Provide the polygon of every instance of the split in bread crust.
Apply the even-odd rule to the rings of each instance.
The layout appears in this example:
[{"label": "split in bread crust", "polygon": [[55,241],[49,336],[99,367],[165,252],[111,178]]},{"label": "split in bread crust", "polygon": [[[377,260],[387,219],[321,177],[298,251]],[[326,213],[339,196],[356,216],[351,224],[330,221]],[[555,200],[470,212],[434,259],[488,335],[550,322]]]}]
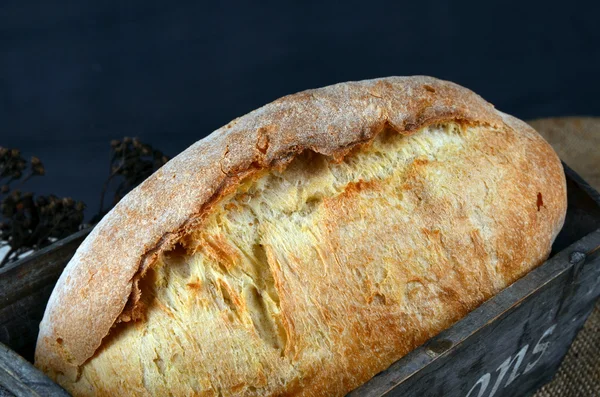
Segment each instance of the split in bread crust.
[{"label": "split in bread crust", "polygon": [[37,364],[75,394],[108,394],[127,388],[136,394],[213,395],[342,395],[361,384],[546,259],[552,242],[562,225],[567,201],[561,164],[552,149],[528,125],[499,112],[467,89],[427,77],[383,79],[337,85],[286,97],[231,123],[175,158],[130,195],[98,225],[70,263],[53,294],[42,325],[36,356]]}]

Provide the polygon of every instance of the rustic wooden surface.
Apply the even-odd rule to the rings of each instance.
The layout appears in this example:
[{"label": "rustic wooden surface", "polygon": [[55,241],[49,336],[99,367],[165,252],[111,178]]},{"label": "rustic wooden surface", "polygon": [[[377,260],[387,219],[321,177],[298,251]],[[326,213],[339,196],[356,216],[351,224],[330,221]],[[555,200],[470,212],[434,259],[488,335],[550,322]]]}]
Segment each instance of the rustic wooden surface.
[{"label": "rustic wooden surface", "polygon": [[0,343],[0,386],[4,386],[5,392],[0,392],[10,396],[6,391],[9,390],[15,397],[32,397],[37,396],[44,397],[48,396],[65,397],[69,396],[69,394],[20,356],[6,346]]},{"label": "rustic wooden surface", "polygon": [[567,177],[568,208],[564,226],[553,244],[551,256],[561,251],[571,244],[588,234],[600,228],[600,194],[569,167],[563,163]]},{"label": "rustic wooden surface", "polygon": [[19,261],[8,265],[0,270],[0,343],[4,343],[27,359],[32,361],[38,331],[38,327],[44,312],[47,301],[58,278],[77,248],[90,231],[83,230],[66,238]]}]

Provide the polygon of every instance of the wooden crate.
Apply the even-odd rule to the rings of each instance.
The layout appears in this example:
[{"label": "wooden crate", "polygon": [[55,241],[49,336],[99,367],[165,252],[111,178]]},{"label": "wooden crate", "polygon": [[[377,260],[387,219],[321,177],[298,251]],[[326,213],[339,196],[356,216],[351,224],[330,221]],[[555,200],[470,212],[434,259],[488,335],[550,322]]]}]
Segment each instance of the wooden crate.
[{"label": "wooden crate", "polygon": [[[575,336],[593,309],[594,303],[600,295],[600,196],[565,165],[569,204],[565,225],[555,243],[549,260],[486,302],[450,328],[407,355],[357,390],[351,392],[349,396],[437,396],[476,397],[527,396],[553,377]],[[40,320],[52,289],[62,270],[88,232],[82,231],[0,271],[0,389],[0,395],[39,396],[67,395],[64,391],[31,365]]]}]

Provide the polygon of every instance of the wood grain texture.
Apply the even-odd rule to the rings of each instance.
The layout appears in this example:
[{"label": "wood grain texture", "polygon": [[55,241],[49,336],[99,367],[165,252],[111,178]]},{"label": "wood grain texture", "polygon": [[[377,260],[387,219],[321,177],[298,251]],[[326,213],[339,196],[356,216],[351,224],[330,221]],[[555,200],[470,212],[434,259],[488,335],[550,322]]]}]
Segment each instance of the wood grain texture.
[{"label": "wood grain texture", "polygon": [[82,230],[17,262],[11,264],[0,270],[0,341],[26,358],[32,361],[38,330],[38,326],[44,312],[46,303],[60,275],[77,248],[90,230]]},{"label": "wood grain texture", "polygon": [[17,397],[44,397],[48,396],[57,397],[68,397],[69,394],[38,370],[30,363],[0,342],[0,385]]},{"label": "wood grain texture", "polygon": [[3,386],[0,383],[0,397],[14,397],[14,394],[7,389]]}]

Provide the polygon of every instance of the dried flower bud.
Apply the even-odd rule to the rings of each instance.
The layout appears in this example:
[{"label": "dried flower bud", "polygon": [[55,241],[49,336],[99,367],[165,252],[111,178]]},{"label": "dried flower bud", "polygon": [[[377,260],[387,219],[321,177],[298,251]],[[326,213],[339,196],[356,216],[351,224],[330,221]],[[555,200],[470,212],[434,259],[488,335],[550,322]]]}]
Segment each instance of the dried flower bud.
[{"label": "dried flower bud", "polygon": [[44,167],[40,164],[41,165],[37,165],[33,167],[32,166],[32,171],[34,175],[42,176],[45,175],[45,171]]},{"label": "dried flower bud", "polygon": [[0,240],[6,241],[11,248],[12,255],[8,258],[0,257],[0,268],[7,260],[11,261],[18,259],[21,253],[46,246],[52,242],[54,238],[62,238],[77,231],[83,220],[83,211],[85,207],[82,202],[76,202],[71,198],[59,198],[53,195],[43,196],[35,196],[31,193],[24,193],[16,189],[11,191],[9,183],[13,180],[22,178],[27,173],[25,180],[32,176],[45,174],[45,169],[40,159],[33,155],[28,163],[21,155],[20,151],[16,149],[8,149],[0,147],[0,180],[5,183],[0,185],[0,192],[2,196],[0,204]]},{"label": "dried flower bud", "polygon": [[[134,188],[169,160],[163,153],[140,141],[138,138],[124,137],[121,142],[115,141],[111,142],[111,148],[112,152],[110,165],[111,173],[107,182],[111,182],[116,186],[112,203],[115,204],[132,189]],[[105,212],[103,207],[100,211],[93,219],[100,219]],[[102,194],[102,200],[109,189],[105,188]],[[104,186],[110,186],[108,183]]]}]

